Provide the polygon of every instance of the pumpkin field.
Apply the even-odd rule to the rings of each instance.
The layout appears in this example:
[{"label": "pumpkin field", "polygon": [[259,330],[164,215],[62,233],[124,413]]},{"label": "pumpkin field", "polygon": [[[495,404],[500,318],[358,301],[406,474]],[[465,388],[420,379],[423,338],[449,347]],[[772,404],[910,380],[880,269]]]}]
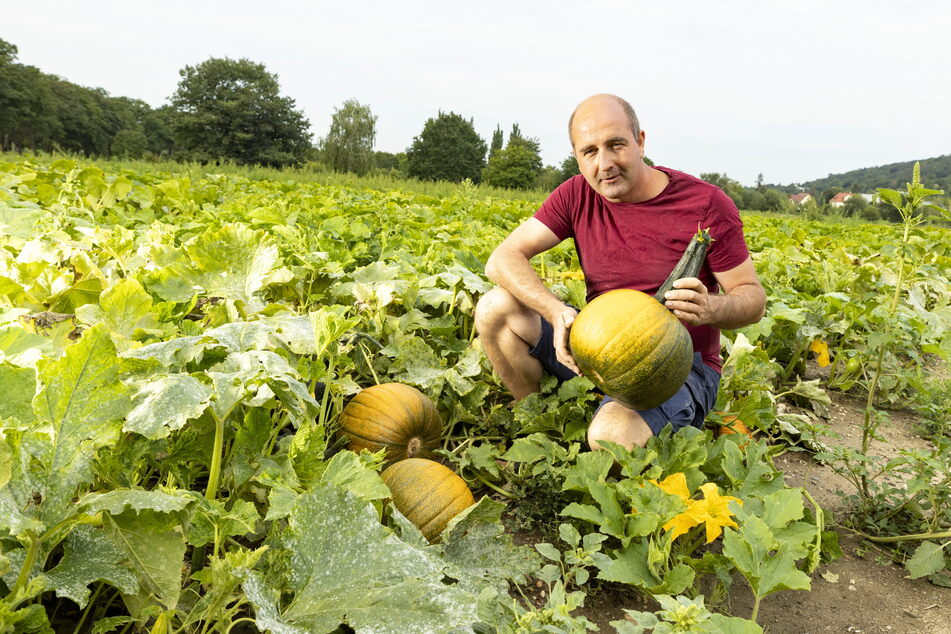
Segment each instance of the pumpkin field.
[{"label": "pumpkin field", "polygon": [[[587,378],[542,381],[542,392],[514,403],[485,358],[473,321],[474,305],[491,288],[483,264],[497,244],[540,205],[541,197],[500,196],[467,183],[433,193],[411,182],[383,189],[360,183],[332,184],[302,173],[104,162],[65,157],[4,155],[0,157],[0,632],[302,633],[317,632],[668,632],[773,633],[760,612],[782,595],[820,592],[832,582],[824,566],[859,546],[927,592],[951,602],[951,233],[920,184],[916,170],[904,191],[883,190],[882,197],[900,210],[904,223],[811,220],[792,215],[742,213],[746,237],[768,298],[767,316],[757,324],[723,334],[724,367],[718,400],[705,428],[663,433],[642,449],[588,450],[584,433],[599,398]],[[570,240],[533,260],[539,275],[566,302],[584,306],[585,283]],[[787,477],[781,463],[789,457],[830,470],[843,484],[833,513],[805,479]],[[914,420],[914,446],[894,446],[886,437],[896,415]],[[843,398],[854,405],[849,442],[828,425]],[[370,438],[381,416],[387,438]],[[948,602],[937,617],[951,623]],[[920,620],[906,631],[927,632]]]}]

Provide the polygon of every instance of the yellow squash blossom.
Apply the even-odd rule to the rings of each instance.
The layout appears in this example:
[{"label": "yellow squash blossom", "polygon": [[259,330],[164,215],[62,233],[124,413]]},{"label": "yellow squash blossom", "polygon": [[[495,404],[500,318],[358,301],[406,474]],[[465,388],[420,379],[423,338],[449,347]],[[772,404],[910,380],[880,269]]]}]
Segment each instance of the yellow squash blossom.
[{"label": "yellow squash blossom", "polygon": [[816,357],[817,364],[821,367],[825,367],[831,364],[829,351],[827,343],[820,339],[816,339],[810,345],[810,351],[814,352],[817,356]]},{"label": "yellow squash blossom", "polygon": [[700,488],[704,496],[702,500],[694,500],[688,501],[688,508],[665,524],[664,529],[673,531],[672,540],[686,533],[693,527],[705,523],[706,533],[706,544],[711,542],[721,535],[723,526],[738,527],[732,518],[733,514],[728,507],[729,501],[733,500],[743,504],[738,498],[727,496],[721,496],[715,483],[704,483]]},{"label": "yellow squash blossom", "polygon": [[674,473],[658,483],[654,480],[649,481],[662,489],[665,493],[675,495],[681,498],[685,503],[689,503],[690,495],[686,482],[685,473]]}]

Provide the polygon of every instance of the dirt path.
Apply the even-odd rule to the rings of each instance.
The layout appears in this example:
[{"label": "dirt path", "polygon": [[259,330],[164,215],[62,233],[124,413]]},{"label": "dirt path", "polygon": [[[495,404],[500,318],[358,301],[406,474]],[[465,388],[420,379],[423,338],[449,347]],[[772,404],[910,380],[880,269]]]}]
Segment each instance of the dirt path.
[{"label": "dirt path", "polygon": [[[823,634],[828,632],[862,634],[951,634],[951,589],[937,586],[926,581],[909,579],[904,568],[890,563],[885,555],[840,529],[840,544],[845,555],[830,564],[822,564],[813,576],[811,591],[781,591],[764,599],[760,606],[759,623],[768,634]],[[788,452],[776,458],[776,466],[785,473],[788,486],[804,486],[821,506],[835,513],[845,506],[837,490],[850,490],[846,481],[805,453]],[[623,617],[623,608],[646,610],[639,597],[620,590],[591,596],[583,613],[598,624],[603,632],[614,631],[607,623]],[[860,443],[863,402],[835,395],[828,426],[842,437],[835,442],[855,446]],[[901,448],[926,447],[927,443],[914,433],[914,417],[905,413],[892,413],[892,423],[880,430],[886,441],[875,445],[872,451],[892,456]],[[749,618],[752,608],[752,596],[743,579],[739,578],[734,585],[726,605],[728,613]]]}]

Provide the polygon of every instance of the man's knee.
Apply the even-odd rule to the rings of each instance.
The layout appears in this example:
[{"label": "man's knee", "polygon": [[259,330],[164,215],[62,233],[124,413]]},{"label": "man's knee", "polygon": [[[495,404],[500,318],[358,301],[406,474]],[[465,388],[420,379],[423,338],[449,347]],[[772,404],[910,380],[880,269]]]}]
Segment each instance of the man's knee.
[{"label": "man's knee", "polygon": [[635,446],[645,446],[654,433],[638,413],[623,406],[616,402],[612,401],[607,403],[596,413],[588,427],[587,438],[589,446],[592,450],[601,449],[600,441],[608,441],[621,445],[630,451]]},{"label": "man's knee", "polygon": [[481,336],[497,330],[503,326],[515,300],[508,291],[500,287],[495,287],[482,296],[476,304],[474,315],[475,326]]}]

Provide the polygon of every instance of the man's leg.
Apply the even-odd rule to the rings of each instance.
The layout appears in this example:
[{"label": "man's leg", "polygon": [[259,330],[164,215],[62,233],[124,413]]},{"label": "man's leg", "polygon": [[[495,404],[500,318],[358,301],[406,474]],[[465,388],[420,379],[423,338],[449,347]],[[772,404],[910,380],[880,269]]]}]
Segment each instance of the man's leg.
[{"label": "man's leg", "polygon": [[588,442],[592,449],[599,448],[598,440],[612,441],[630,450],[635,446],[644,446],[651,437],[659,434],[666,425],[670,424],[675,432],[684,427],[691,426],[702,429],[705,415],[715,406],[721,375],[704,364],[699,353],[695,353],[690,373],[681,388],[668,400],[656,407],[645,410],[631,410],[611,399],[606,398],[596,412],[588,429]]},{"label": "man's leg", "polygon": [[591,449],[600,449],[599,440],[611,441],[624,447],[629,451],[636,446],[643,447],[654,434],[644,419],[637,411],[630,409],[613,400],[604,404],[596,413],[589,426],[587,434],[588,443]]},{"label": "man's leg", "polygon": [[475,324],[485,351],[495,371],[517,401],[529,395],[539,391],[539,384],[543,371],[542,364],[528,353],[541,337],[541,317],[523,304],[502,287],[496,287],[484,295],[478,302],[475,312]]}]

